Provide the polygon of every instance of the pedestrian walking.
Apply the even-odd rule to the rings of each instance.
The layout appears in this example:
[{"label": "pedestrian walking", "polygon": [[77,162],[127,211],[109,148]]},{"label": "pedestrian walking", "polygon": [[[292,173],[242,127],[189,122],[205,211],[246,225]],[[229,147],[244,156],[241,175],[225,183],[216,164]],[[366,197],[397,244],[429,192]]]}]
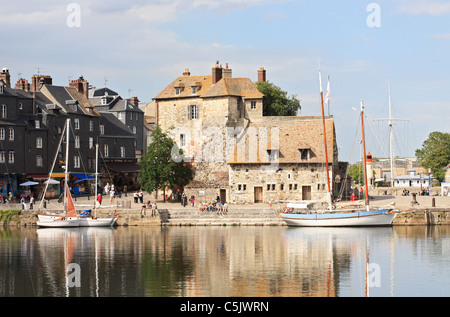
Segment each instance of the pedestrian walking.
[{"label": "pedestrian walking", "polygon": [[98,205],[100,206],[102,202],[102,197],[100,193],[98,193],[97,198]]},{"label": "pedestrian walking", "polygon": [[143,193],[141,189],[138,194],[139,200],[140,203],[143,204]]}]

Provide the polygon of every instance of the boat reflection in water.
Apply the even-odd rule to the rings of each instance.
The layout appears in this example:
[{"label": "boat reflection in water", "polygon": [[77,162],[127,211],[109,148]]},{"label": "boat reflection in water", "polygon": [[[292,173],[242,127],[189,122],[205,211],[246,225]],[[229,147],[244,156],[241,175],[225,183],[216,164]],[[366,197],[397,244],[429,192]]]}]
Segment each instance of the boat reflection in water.
[{"label": "boat reflection in water", "polygon": [[450,247],[450,231],[447,226],[410,228],[394,227],[370,228],[294,228],[277,226],[219,227],[163,227],[73,228],[17,229],[0,233],[4,238],[0,239],[0,296],[68,296],[187,297],[299,297],[336,296],[343,297],[384,296],[449,296],[450,264],[446,258]]}]

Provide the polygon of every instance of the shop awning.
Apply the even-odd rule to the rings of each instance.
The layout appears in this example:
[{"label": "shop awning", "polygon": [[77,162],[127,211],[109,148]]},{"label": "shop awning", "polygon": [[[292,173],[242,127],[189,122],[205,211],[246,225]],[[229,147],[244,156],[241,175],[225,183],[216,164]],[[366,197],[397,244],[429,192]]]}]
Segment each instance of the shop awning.
[{"label": "shop awning", "polygon": [[87,174],[73,173],[71,173],[69,174],[80,179],[84,180],[95,179],[95,177]]}]

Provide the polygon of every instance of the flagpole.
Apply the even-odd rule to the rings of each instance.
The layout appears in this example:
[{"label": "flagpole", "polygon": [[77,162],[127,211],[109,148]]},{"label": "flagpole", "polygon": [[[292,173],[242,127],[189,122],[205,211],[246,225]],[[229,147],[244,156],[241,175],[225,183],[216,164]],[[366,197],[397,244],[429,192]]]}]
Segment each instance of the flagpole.
[{"label": "flagpole", "polygon": [[330,76],[328,76],[327,92],[326,94],[328,109],[328,115],[330,115]]}]

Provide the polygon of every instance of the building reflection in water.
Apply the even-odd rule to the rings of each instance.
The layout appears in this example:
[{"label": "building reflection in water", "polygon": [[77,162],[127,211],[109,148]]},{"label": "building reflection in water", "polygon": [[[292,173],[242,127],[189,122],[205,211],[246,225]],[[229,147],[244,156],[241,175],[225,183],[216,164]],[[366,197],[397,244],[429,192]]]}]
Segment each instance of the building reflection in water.
[{"label": "building reflection in water", "polygon": [[[0,231],[0,296],[140,296],[163,297],[172,296],[207,297],[334,296],[364,296],[367,283],[366,261],[374,261],[382,267],[382,281],[384,285],[393,288],[393,266],[396,249],[394,240],[411,235],[406,229],[398,229],[399,234],[392,228],[359,229],[355,228],[306,228],[266,227],[212,227],[121,227],[116,229],[104,228],[50,229],[17,229]],[[66,271],[70,262],[79,268],[79,276]],[[74,286],[74,281],[80,282],[78,286]]]}]

